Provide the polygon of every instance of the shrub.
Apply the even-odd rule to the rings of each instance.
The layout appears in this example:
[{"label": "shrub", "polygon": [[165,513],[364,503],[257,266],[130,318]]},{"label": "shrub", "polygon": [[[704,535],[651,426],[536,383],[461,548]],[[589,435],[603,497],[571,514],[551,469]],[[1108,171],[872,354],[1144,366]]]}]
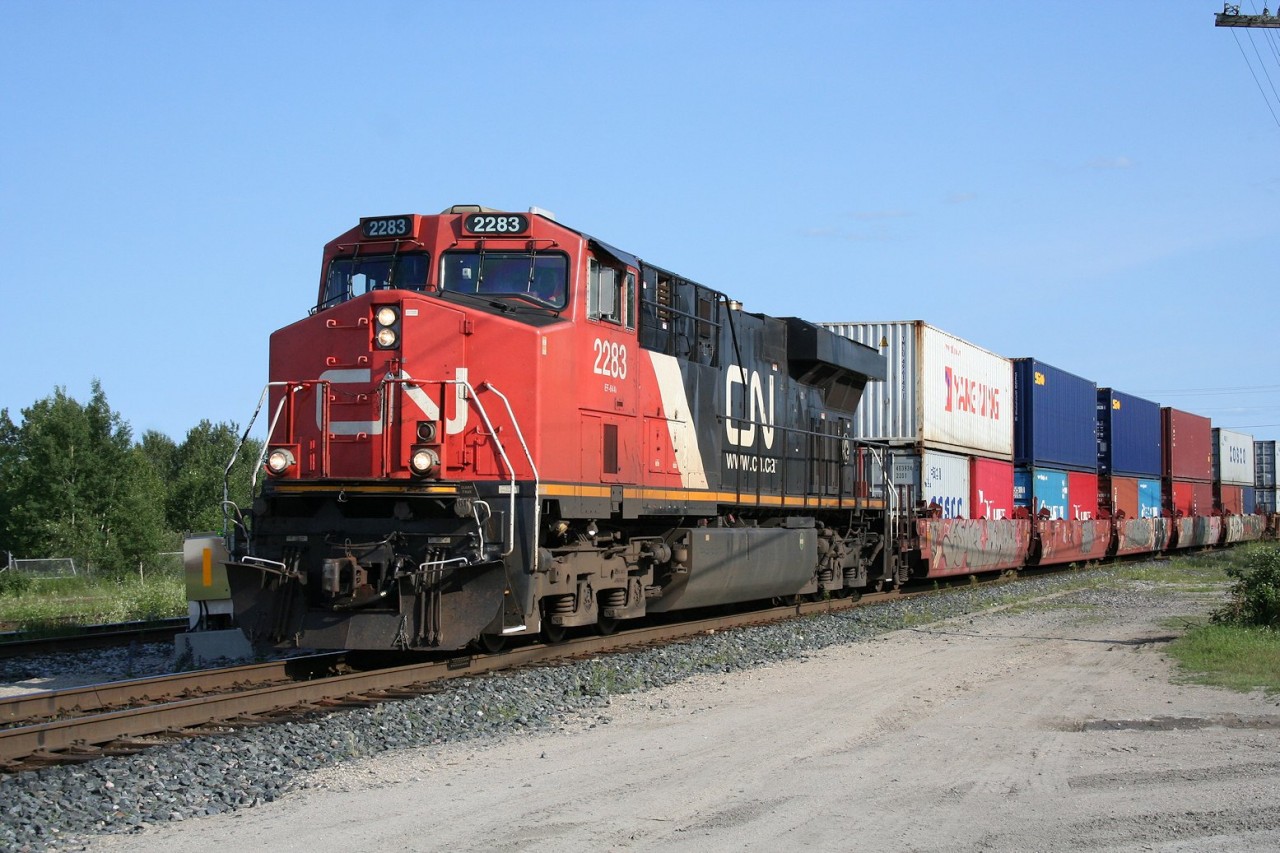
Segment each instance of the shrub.
[{"label": "shrub", "polygon": [[0,571],[0,596],[17,596],[29,589],[32,583],[30,577],[14,570],[8,570]]},{"label": "shrub", "polygon": [[1234,579],[1228,603],[1213,614],[1213,621],[1220,623],[1280,628],[1280,547],[1262,547],[1250,552],[1242,565],[1234,565],[1227,568],[1227,575]]}]

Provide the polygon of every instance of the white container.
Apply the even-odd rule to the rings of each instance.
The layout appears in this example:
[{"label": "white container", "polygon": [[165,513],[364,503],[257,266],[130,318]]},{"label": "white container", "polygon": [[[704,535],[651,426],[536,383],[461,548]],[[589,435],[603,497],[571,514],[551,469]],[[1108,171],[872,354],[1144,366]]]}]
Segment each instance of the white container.
[{"label": "white container", "polygon": [[1275,489],[1279,484],[1276,477],[1280,472],[1280,442],[1269,440],[1267,441],[1254,441],[1255,467],[1255,478],[1254,485],[1259,489]]},{"label": "white container", "polygon": [[927,450],[921,453],[898,452],[894,454],[891,479],[905,505],[936,505],[941,508],[943,518],[971,518],[971,457]]},{"label": "white container", "polygon": [[920,498],[928,505],[936,504],[941,507],[944,518],[969,518],[971,514],[969,503],[971,494],[970,457],[929,450],[925,450],[921,455],[920,478]]},{"label": "white container", "polygon": [[878,350],[889,359],[887,380],[868,383],[854,419],[854,433],[859,438],[1007,460],[1013,460],[1013,370],[1011,361],[918,320],[877,323],[825,323],[826,328]]},{"label": "white container", "polygon": [[1214,427],[1212,431],[1213,451],[1213,474],[1215,481],[1228,485],[1253,486],[1255,482],[1254,440],[1252,436]]}]

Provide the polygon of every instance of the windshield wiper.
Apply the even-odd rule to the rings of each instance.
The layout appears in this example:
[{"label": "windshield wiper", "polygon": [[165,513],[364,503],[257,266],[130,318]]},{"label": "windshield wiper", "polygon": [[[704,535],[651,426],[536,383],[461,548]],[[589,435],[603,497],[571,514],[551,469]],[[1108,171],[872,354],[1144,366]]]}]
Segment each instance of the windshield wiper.
[{"label": "windshield wiper", "polygon": [[514,299],[518,299],[529,303],[536,307],[546,310],[558,315],[562,309],[549,301],[545,300],[533,293],[527,293],[501,294]]}]

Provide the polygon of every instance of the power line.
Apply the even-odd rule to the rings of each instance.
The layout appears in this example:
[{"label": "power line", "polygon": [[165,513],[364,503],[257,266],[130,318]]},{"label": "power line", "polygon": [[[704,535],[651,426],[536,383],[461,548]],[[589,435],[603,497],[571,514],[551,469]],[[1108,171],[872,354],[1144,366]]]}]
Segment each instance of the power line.
[{"label": "power line", "polygon": [[1238,393],[1249,393],[1280,392],[1280,385],[1260,385],[1258,386],[1244,386],[1177,389],[1150,389],[1132,392],[1136,394],[1178,396],[1201,395],[1214,395]]},{"label": "power line", "polygon": [[1261,84],[1241,44],[1237,34],[1233,32],[1233,37],[1248,67],[1256,85],[1260,93],[1263,97],[1267,107],[1277,127],[1280,127],[1280,119],[1272,106],[1271,102]]},{"label": "power line", "polygon": [[[1265,6],[1262,15],[1240,15],[1239,5],[1225,3],[1222,13],[1215,14],[1215,26],[1237,28],[1280,28],[1280,15],[1272,15]],[[1272,104],[1272,98],[1268,96],[1238,36],[1233,29],[1233,37],[1261,95],[1276,125],[1280,128],[1280,120]],[[1277,101],[1280,101],[1280,97],[1272,80],[1255,42],[1250,39],[1260,66]],[[1271,42],[1274,54],[1276,50],[1274,42]]]}]

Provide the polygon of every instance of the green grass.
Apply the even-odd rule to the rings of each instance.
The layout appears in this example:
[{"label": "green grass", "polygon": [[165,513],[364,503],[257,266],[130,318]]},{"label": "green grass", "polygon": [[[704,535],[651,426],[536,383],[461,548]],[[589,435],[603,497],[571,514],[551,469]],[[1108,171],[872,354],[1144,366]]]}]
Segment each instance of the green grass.
[{"label": "green grass", "polygon": [[1280,692],[1280,632],[1263,628],[1215,624],[1195,628],[1169,646],[1169,652],[1178,662],[1183,680],[1192,682],[1225,687],[1242,692],[1262,687],[1268,694]]},{"label": "green grass", "polygon": [[141,580],[137,578],[81,577],[34,581],[0,595],[0,624],[4,629],[40,633],[56,632],[73,626],[175,617],[186,613],[185,587],[181,575],[167,574]]}]

